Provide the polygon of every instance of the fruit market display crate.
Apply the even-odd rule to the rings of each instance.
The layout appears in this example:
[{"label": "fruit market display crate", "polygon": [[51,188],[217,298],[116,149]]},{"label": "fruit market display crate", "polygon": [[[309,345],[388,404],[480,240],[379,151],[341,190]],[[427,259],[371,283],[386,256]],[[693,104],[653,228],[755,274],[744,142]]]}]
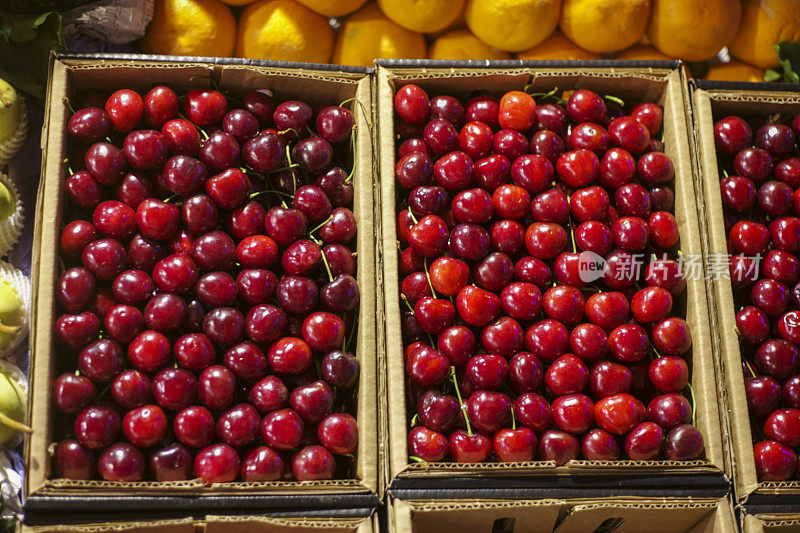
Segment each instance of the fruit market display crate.
[{"label": "fruit market display crate", "polygon": [[[705,439],[705,457],[700,460],[681,462],[667,460],[647,461],[600,461],[574,460],[559,468],[552,462],[460,464],[412,462],[408,454],[404,363],[399,293],[398,251],[396,235],[394,93],[406,84],[415,83],[432,96],[442,94],[463,98],[482,91],[499,98],[504,92],[525,89],[541,94],[556,88],[566,90],[582,88],[617,96],[630,105],[640,102],[655,102],[664,107],[663,128],[665,151],[675,166],[675,213],[681,236],[682,252],[699,258],[702,254],[688,124],[688,95],[684,75],[678,62],[560,61],[529,62],[515,61],[482,62],[378,61],[375,76],[379,172],[381,184],[382,262],[383,306],[386,336],[379,343],[381,355],[379,374],[385,378],[386,393],[379,394],[389,415],[383,422],[388,433],[389,458],[386,464],[390,489],[395,496],[411,498],[415,490],[445,488],[472,495],[486,489],[509,488],[508,498],[518,491],[553,487],[577,489],[601,486],[612,495],[624,495],[654,489],[660,496],[666,490],[691,491],[694,486],[721,496],[727,493],[726,467],[709,322],[709,303],[703,279],[689,279],[682,306],[693,337],[693,365],[690,382],[695,394],[696,424]],[[537,498],[551,495],[536,493]]]},{"label": "fruit market display crate", "polygon": [[757,513],[752,514],[747,512],[742,512],[740,516],[740,526],[742,533],[788,533],[796,531],[800,528],[800,514],[796,513],[782,513],[777,511],[773,513],[769,512]]},{"label": "fruit market display crate", "polygon": [[51,399],[56,354],[53,323],[56,317],[54,290],[59,271],[58,239],[65,199],[64,191],[66,147],[65,132],[69,111],[66,99],[84,89],[116,90],[125,86],[145,93],[154,83],[166,83],[179,91],[208,87],[211,79],[222,90],[238,97],[257,88],[271,88],[281,95],[299,97],[316,106],[336,104],[354,98],[370,110],[371,80],[368,70],[359,68],[207,58],[124,55],[66,55],[52,57],[42,139],[43,161],[37,208],[33,263],[34,295],[32,330],[30,421],[35,431],[26,443],[26,515],[30,520],[62,521],[66,513],[96,512],[122,520],[126,509],[138,517],[149,511],[185,516],[188,510],[205,514],[211,509],[220,512],[246,513],[248,509],[271,510],[311,509],[317,511],[346,508],[360,509],[365,517],[378,502],[380,491],[377,442],[377,413],[373,204],[373,160],[369,118],[354,105],[356,123],[354,153],[354,210],[357,220],[357,277],[362,293],[358,318],[357,355],[361,365],[357,401],[359,444],[355,457],[354,478],[325,481],[244,483],[238,482],[204,486],[198,480],[175,482],[133,482],[79,481],[54,478],[51,462],[54,414]]},{"label": "fruit market display crate", "polygon": [[[690,85],[699,182],[698,187],[708,257],[727,257],[728,251],[720,185],[720,176],[715,145],[714,121],[731,115],[740,116],[746,120],[757,117],[764,118],[777,114],[787,115],[800,113],[800,85],[778,84],[694,81]],[[753,436],[744,386],[744,373],[736,323],[732,284],[726,270],[726,275],[710,277],[708,289],[715,301],[712,317],[712,341],[719,358],[721,399],[729,428],[727,444],[736,496],[749,508],[765,504],[800,503],[800,481],[758,482],[753,451]]]},{"label": "fruit market display crate", "polygon": [[236,516],[208,515],[196,520],[190,517],[179,519],[147,521],[135,521],[114,523],[106,522],[86,522],[53,526],[22,526],[21,533],[97,533],[114,532],[137,533],[302,533],[375,533],[379,532],[377,512],[370,517],[352,518],[335,518],[282,517],[268,516]]},{"label": "fruit market display crate", "polygon": [[390,498],[387,504],[388,523],[396,533],[443,533],[460,527],[464,530],[500,533],[559,533],[600,532],[634,533],[645,531],[656,533],[734,533],[738,531],[730,497],[716,498],[699,496],[695,498],[613,498],[593,497],[582,499],[504,500],[490,498],[467,501],[447,499],[423,499],[405,500]]}]

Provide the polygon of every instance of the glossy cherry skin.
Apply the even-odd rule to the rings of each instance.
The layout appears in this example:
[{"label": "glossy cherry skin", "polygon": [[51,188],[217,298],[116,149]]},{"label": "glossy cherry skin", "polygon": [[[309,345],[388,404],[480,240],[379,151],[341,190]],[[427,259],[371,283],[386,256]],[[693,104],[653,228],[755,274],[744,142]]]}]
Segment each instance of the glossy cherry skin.
[{"label": "glossy cherry skin", "polygon": [[168,339],[161,333],[154,331],[145,331],[135,338],[128,347],[128,358],[135,367],[145,372],[154,372],[164,365],[171,354],[171,347]]},{"label": "glossy cherry skin", "polygon": [[394,100],[394,107],[399,117],[409,123],[420,123],[426,121],[430,113],[430,101],[425,91],[418,86],[413,84],[408,84],[400,88],[395,95]]},{"label": "glossy cherry skin", "polygon": [[496,317],[500,307],[500,301],[497,296],[483,289],[471,285],[462,288],[459,292],[456,298],[456,305],[460,318],[470,325],[478,327],[482,327],[488,324]]},{"label": "glossy cherry skin", "polygon": [[96,388],[92,381],[86,377],[69,373],[65,373],[56,378],[53,387],[53,401],[58,410],[67,414],[77,414],[94,401],[97,393]]},{"label": "glossy cherry skin", "polygon": [[679,392],[688,384],[688,367],[684,359],[673,356],[663,356],[655,360],[650,364],[649,371],[649,377],[651,382],[657,389],[663,393]]},{"label": "glossy cherry skin", "polygon": [[579,358],[572,354],[564,354],[559,357],[550,365],[545,374],[545,382],[549,390],[558,395],[562,395],[575,394],[581,392],[585,387],[589,379],[589,372],[584,362]]},{"label": "glossy cherry skin", "polygon": [[717,149],[729,156],[734,155],[751,144],[752,136],[751,130],[747,122],[739,117],[732,116],[722,119],[714,124],[715,144]]},{"label": "glossy cherry skin", "polygon": [[195,455],[194,466],[194,474],[202,479],[203,483],[207,485],[214,483],[221,483],[234,481],[238,477],[241,464],[240,458],[237,452],[231,447],[225,444],[215,444],[202,449]]},{"label": "glossy cherry skin", "polygon": [[514,403],[514,414],[519,423],[528,427],[536,431],[542,431],[546,429],[550,426],[552,419],[552,415],[550,406],[547,401],[541,396],[535,393],[525,393],[517,397]]},{"label": "glossy cherry skin", "polygon": [[411,353],[406,362],[406,370],[411,379],[423,387],[431,387],[443,383],[449,374],[450,364],[449,360],[440,352],[429,347],[424,346]]},{"label": "glossy cherry skin", "polygon": [[123,369],[123,353],[121,348],[117,342],[109,339],[100,339],[86,346],[81,352],[78,359],[78,369],[88,378],[96,382],[105,382],[110,381]]},{"label": "glossy cherry skin", "polygon": [[110,389],[112,398],[121,406],[128,409],[139,407],[147,403],[151,402],[152,394],[152,386],[149,378],[143,373],[137,370],[127,370],[117,375],[111,385]]},{"label": "glossy cherry skin", "polygon": [[302,339],[294,337],[283,337],[272,344],[267,353],[269,367],[273,372],[281,374],[301,374],[307,370],[311,363],[312,354],[310,346]]},{"label": "glossy cherry skin", "polygon": [[645,287],[635,293],[630,302],[630,309],[633,316],[638,322],[642,323],[657,322],[667,318],[672,308],[673,302],[671,294],[666,290],[660,287]]},{"label": "glossy cherry skin", "polygon": [[782,339],[769,339],[762,344],[758,349],[755,356],[755,362],[759,369],[765,373],[778,379],[785,379],[797,372],[798,366],[800,366],[800,358],[797,347],[793,344]]},{"label": "glossy cherry skin", "polygon": [[335,413],[328,416],[319,423],[317,434],[320,443],[331,452],[337,454],[346,454],[351,453],[357,448],[358,440],[358,431],[356,419],[350,415],[345,413]]},{"label": "glossy cherry skin", "polygon": [[599,123],[605,118],[607,110],[606,105],[602,98],[594,92],[586,89],[580,89],[573,92],[568,99],[566,106],[566,114],[573,122],[594,122]]},{"label": "glossy cherry skin", "polygon": [[593,411],[594,405],[590,398],[582,394],[573,394],[575,395],[560,396],[553,401],[552,408],[552,415],[554,423],[560,430],[574,434],[582,433],[589,429],[594,421]]},{"label": "glossy cherry skin", "polygon": [[292,472],[297,480],[301,481],[324,480],[331,479],[335,471],[335,459],[327,449],[322,446],[312,445],[303,448],[292,457]]},{"label": "glossy cherry skin", "polygon": [[96,467],[96,461],[91,451],[83,447],[79,442],[74,439],[67,439],[62,441],[56,446],[54,460],[56,477],[79,480],[86,480],[90,479],[95,475]]},{"label": "glossy cherry skin", "polygon": [[797,466],[797,455],[789,448],[783,445],[773,441],[762,441],[755,444],[753,448],[755,460],[756,472],[759,481],[785,481],[791,479],[795,473]]},{"label": "glossy cherry skin", "polygon": [[580,448],[580,444],[576,438],[568,433],[558,431],[550,430],[545,432],[540,436],[539,441],[538,457],[543,460],[548,461],[554,461],[557,466],[561,466],[572,460],[577,459]]},{"label": "glossy cherry skin", "polygon": [[458,429],[452,432],[448,439],[450,456],[453,461],[459,463],[479,463],[484,461],[488,458],[492,451],[492,441],[490,437],[482,433],[476,433],[469,435],[466,431]]},{"label": "glossy cherry skin", "polygon": [[240,447],[250,444],[256,440],[259,434],[259,429],[261,418],[257,410],[252,406],[248,404],[238,404],[221,415],[217,420],[216,429],[217,436],[225,443],[234,447]]},{"label": "glossy cherry skin", "polygon": [[556,320],[546,319],[532,325],[526,332],[525,337],[525,345],[528,351],[532,353],[544,361],[549,362],[553,361],[560,355],[567,351],[569,340],[569,335],[565,326]]},{"label": "glossy cherry skin", "polygon": [[109,407],[93,406],[85,409],[76,417],[73,430],[76,437],[82,446],[94,450],[105,448],[114,442],[119,434],[121,429],[121,421],[118,414]]},{"label": "glossy cherry skin", "polygon": [[606,461],[618,460],[620,452],[619,445],[613,435],[601,429],[592,429],[585,434],[581,443],[581,453],[583,457],[589,460]]},{"label": "glossy cherry skin", "polygon": [[537,445],[537,438],[534,432],[525,426],[517,429],[502,429],[495,433],[493,440],[493,450],[498,459],[503,462],[525,462],[532,461],[536,451]]},{"label": "glossy cherry skin", "polygon": [[[495,354],[481,354],[475,356],[470,359],[466,366],[466,374],[471,383],[480,389],[493,390],[499,390],[504,384],[509,374],[509,365],[503,357]],[[431,427],[431,429],[442,431],[435,428]]]},{"label": "glossy cherry skin", "polygon": [[273,412],[265,416],[261,422],[261,435],[265,443],[274,449],[282,450],[286,450],[294,448],[298,446],[302,440],[304,424],[300,416],[294,411],[290,409],[282,409]]},{"label": "glossy cherry skin", "polygon": [[431,430],[423,426],[418,426],[413,428],[409,431],[407,440],[408,444],[409,454],[429,462],[435,462],[443,460],[446,456],[449,449],[448,439],[440,433]]},{"label": "glossy cherry skin", "polygon": [[205,369],[200,376],[198,382],[198,398],[202,404],[212,410],[218,410],[225,409],[233,403],[236,381],[233,372],[226,367],[219,365],[214,365]]},{"label": "glossy cherry skin", "polygon": [[664,441],[664,432],[662,428],[653,422],[643,422],[631,430],[625,441],[625,452],[628,458],[635,461],[640,461],[655,460],[661,455]]},{"label": "glossy cherry skin", "polygon": [[749,377],[745,379],[745,391],[749,412],[757,416],[765,416],[773,411],[780,401],[781,397],[781,384],[771,376],[759,376],[757,377]]},{"label": "glossy cherry skin", "polygon": [[794,448],[800,445],[800,410],[793,408],[784,408],[772,412],[765,421],[763,426],[764,436],[768,439],[776,441],[791,448]]},{"label": "glossy cherry skin", "polygon": [[590,389],[593,395],[596,399],[600,399],[620,393],[625,393],[630,392],[632,385],[632,373],[626,366],[608,361],[600,361],[591,370],[589,380]]},{"label": "glossy cherry skin", "polygon": [[285,466],[281,456],[267,446],[258,446],[250,451],[242,461],[241,470],[241,477],[244,482],[253,482],[276,481],[280,479],[284,471]]},{"label": "glossy cherry skin", "polygon": [[681,394],[666,394],[653,398],[647,406],[647,419],[658,424],[665,429],[670,429],[680,424],[690,422],[692,415],[692,407],[688,400]]},{"label": "glossy cherry skin", "polygon": [[664,447],[664,453],[667,459],[674,460],[692,460],[699,459],[703,452],[704,448],[704,441],[701,433],[695,428],[688,424],[682,424],[672,429],[667,435]]},{"label": "glossy cherry skin", "polygon": [[651,340],[656,349],[660,351],[662,355],[667,355],[680,356],[687,352],[691,347],[692,339],[688,324],[683,319],[676,317],[671,317],[655,324],[651,333]]},{"label": "glossy cherry skin", "polygon": [[145,448],[153,446],[163,440],[166,434],[168,427],[168,423],[166,415],[160,407],[153,405],[145,405],[134,409],[128,412],[125,416],[123,420],[122,428],[126,438],[130,443],[140,448]]},{"label": "glossy cherry skin", "polygon": [[594,409],[594,417],[595,421],[599,427],[613,434],[621,435],[629,432],[642,420],[645,414],[645,407],[639,400],[627,393],[620,393],[603,398],[596,403]]},{"label": "glossy cherry skin", "polygon": [[141,480],[144,476],[146,466],[144,457],[140,451],[132,445],[127,443],[116,443],[103,451],[98,460],[98,471],[101,477],[107,481],[120,481],[124,482],[137,481]]}]

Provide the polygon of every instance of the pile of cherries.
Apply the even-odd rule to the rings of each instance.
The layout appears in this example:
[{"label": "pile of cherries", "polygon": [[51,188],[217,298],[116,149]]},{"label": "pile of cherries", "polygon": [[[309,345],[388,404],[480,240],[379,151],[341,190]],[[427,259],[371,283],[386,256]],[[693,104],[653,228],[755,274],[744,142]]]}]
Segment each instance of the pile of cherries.
[{"label": "pile of cherries", "polygon": [[800,132],[800,115],[784,123],[773,120],[754,119],[749,122],[738,116],[729,116],[714,123],[715,140],[721,176],[720,187],[730,258],[730,275],[736,308],[736,322],[742,354],[746,393],[754,442],[755,464],[759,480],[776,481],[796,479],[800,436],[800,274],[800,162],[797,143]]},{"label": "pile of cherries", "polygon": [[219,90],[191,90],[182,96],[160,84],[143,96],[130,89],[119,90],[108,96],[93,91],[83,94],[67,124],[71,147],[65,189],[67,204],[59,245],[64,268],[54,289],[60,315],[54,325],[59,374],[51,391],[58,418],[53,470],[58,477],[115,481],[175,481],[200,478],[206,484],[232,481],[319,480],[352,475],[358,432],[354,417],[359,361],[353,356],[359,289],[356,280],[352,175],[342,168],[350,159],[354,116],[349,109],[335,105],[315,111],[304,101],[277,101],[271,90],[252,91],[234,108]]},{"label": "pile of cherries", "polygon": [[[452,96],[429,97],[422,88],[409,83],[395,93],[397,148],[396,164],[400,289],[409,424],[408,445],[411,460],[464,462],[553,460],[559,465],[580,457],[590,460],[690,460],[700,458],[704,449],[702,435],[692,426],[693,404],[687,399],[691,335],[686,322],[679,317],[686,281],[677,259],[679,228],[672,213],[674,168],[656,137],[661,127],[662,109],[654,103],[641,103],[624,115],[622,101],[587,90],[574,90],[566,102],[549,94],[537,101],[523,91],[510,91],[499,99],[481,94],[463,103]],[[586,276],[601,255],[607,265]]]}]

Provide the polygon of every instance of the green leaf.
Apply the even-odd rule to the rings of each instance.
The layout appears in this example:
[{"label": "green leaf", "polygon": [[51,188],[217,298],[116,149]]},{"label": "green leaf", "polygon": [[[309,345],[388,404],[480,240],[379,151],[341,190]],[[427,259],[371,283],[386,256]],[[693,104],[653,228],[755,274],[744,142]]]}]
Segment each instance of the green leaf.
[{"label": "green leaf", "polygon": [[36,15],[21,15],[0,11],[0,75],[19,90],[39,99],[43,99],[47,80],[48,63],[51,50],[63,49],[63,37],[61,27],[61,15],[55,11]]},{"label": "green leaf", "polygon": [[[782,42],[775,45],[776,54],[777,54],[781,70],[775,69],[776,73],[780,74],[779,78],[767,80],[768,73],[765,73],[765,80],[770,81],[781,81],[793,83],[800,83],[800,54],[800,42]],[[770,79],[774,77],[774,74],[769,74]]]},{"label": "green leaf", "polygon": [[775,69],[769,69],[765,71],[764,78],[764,82],[777,82],[783,80],[783,72],[779,72]]}]

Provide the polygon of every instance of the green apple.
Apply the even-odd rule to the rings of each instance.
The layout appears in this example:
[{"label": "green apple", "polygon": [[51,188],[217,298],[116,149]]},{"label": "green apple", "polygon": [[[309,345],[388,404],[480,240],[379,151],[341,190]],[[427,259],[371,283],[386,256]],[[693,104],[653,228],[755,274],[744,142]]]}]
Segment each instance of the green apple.
[{"label": "green apple", "polygon": [[0,446],[4,445],[19,432],[32,433],[31,429],[23,423],[27,401],[25,393],[17,381],[6,372],[0,371]]},{"label": "green apple", "polygon": [[23,315],[22,302],[13,287],[4,279],[0,279],[0,350],[4,349],[10,345],[15,339],[23,322]]},{"label": "green apple", "polygon": [[0,78],[0,142],[3,142],[10,138],[18,128],[20,121],[20,102],[16,91],[9,83]]}]

